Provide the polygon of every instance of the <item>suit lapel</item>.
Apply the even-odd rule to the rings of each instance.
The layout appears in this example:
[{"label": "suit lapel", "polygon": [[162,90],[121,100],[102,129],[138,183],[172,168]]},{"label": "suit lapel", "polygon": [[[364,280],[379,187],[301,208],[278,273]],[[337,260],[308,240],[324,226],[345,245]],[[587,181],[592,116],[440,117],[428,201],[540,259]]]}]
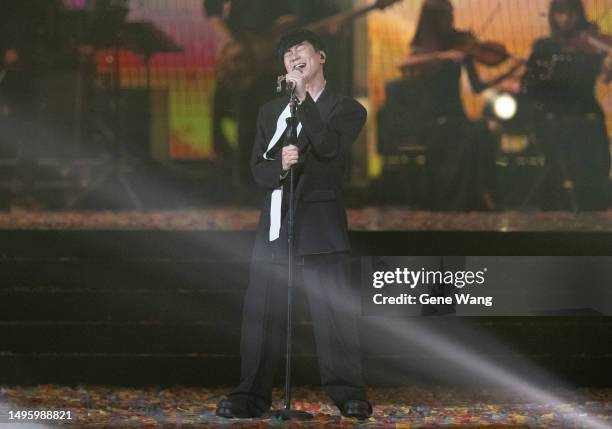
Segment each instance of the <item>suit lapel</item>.
[{"label": "suit lapel", "polygon": [[268,151],[267,146],[275,133],[279,117],[283,112],[287,105],[288,99],[280,98],[278,100],[274,105],[270,106],[269,116],[265,123],[266,143],[266,149],[263,151],[266,152],[274,158],[279,154],[281,148],[284,144],[284,134],[280,137],[273,147]]},{"label": "suit lapel", "polygon": [[[316,102],[317,108],[318,108],[323,122],[327,123],[331,115],[339,100],[339,97],[327,85]],[[267,138],[271,139],[275,132],[278,118],[286,107],[288,100],[282,97],[272,108],[272,110],[269,121],[266,125],[267,129]],[[281,137],[270,152],[275,153],[284,145],[284,137]],[[308,143],[303,139],[307,139],[306,133],[300,133],[298,146],[303,147]]]},{"label": "suit lapel", "polygon": [[265,136],[268,140],[272,138],[276,130],[277,121],[279,117],[282,113],[286,107],[288,100],[289,99],[281,98],[275,104],[272,109],[267,126],[267,130],[268,136]]},{"label": "suit lapel", "polygon": [[323,122],[327,123],[330,116],[334,108],[338,102],[338,98],[336,94],[326,85],[322,93],[316,103],[320,113]]},{"label": "suit lapel", "polygon": [[[321,118],[324,123],[327,123],[334,109],[337,104],[339,99],[337,95],[326,84],[326,86],[316,102],[316,105],[319,111]],[[301,133],[298,140],[299,142],[298,146],[302,148],[307,146],[307,137],[306,133]]]}]

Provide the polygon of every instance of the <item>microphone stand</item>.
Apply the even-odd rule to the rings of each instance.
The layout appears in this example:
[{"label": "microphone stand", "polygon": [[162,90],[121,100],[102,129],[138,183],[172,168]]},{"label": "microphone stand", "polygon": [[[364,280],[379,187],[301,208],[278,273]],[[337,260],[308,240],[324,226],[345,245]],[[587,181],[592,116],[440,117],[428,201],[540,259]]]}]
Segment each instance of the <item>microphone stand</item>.
[{"label": "microphone stand", "polygon": [[[290,420],[304,421],[313,419],[311,415],[307,412],[299,410],[295,410],[291,408],[291,372],[292,344],[292,320],[293,298],[294,268],[294,223],[295,219],[294,206],[295,180],[294,166],[291,166],[289,172],[289,194],[287,234],[288,236],[288,276],[287,299],[287,315],[286,348],[285,385],[285,398],[284,409],[278,410],[275,414],[277,419],[285,421]],[[297,113],[297,106],[299,101],[294,92],[295,88],[290,86],[290,117],[286,119],[287,129],[285,136],[284,146],[293,145],[297,145],[297,128],[298,124]]]}]

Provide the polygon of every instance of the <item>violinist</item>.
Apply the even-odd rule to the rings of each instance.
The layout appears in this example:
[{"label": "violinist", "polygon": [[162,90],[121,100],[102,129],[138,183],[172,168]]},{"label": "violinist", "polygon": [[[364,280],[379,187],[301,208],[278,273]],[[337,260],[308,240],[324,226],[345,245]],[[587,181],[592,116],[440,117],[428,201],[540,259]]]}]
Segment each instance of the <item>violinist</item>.
[{"label": "violinist", "polygon": [[612,74],[609,64],[605,61],[612,48],[611,37],[598,32],[596,25],[587,20],[582,0],[551,0],[549,14],[550,37],[535,41],[523,81],[523,93],[533,101],[536,108],[536,137],[546,153],[548,169],[541,189],[541,200],[543,208],[551,210],[603,210],[609,206],[610,188],[609,178],[610,162],[609,143],[604,113],[595,96],[595,86],[600,75],[608,79]]},{"label": "violinist", "polygon": [[469,33],[458,31],[454,26],[454,9],[450,0],[425,0],[422,5],[415,35],[411,44],[411,52],[401,66],[405,78],[396,85],[405,87],[403,102],[413,107],[407,121],[398,126],[413,127],[418,138],[426,147],[426,173],[424,199],[425,208],[432,210],[455,210],[463,211],[484,208],[494,208],[489,187],[477,170],[479,145],[488,143],[484,128],[473,123],[467,118],[462,104],[460,83],[462,68],[467,71],[473,92],[478,93],[510,77],[523,64],[518,60],[509,71],[490,81],[482,81],[475,65],[475,54],[482,55],[489,65],[497,65],[508,59],[509,55],[503,46],[495,44],[482,45]]}]

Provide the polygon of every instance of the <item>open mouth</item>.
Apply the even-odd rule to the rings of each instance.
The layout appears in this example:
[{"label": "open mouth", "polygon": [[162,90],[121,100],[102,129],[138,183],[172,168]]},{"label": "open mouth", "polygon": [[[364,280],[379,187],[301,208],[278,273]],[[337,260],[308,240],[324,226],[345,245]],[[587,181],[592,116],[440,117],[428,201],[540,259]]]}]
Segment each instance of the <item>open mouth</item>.
[{"label": "open mouth", "polygon": [[300,71],[304,69],[306,67],[306,63],[298,63],[300,64],[296,64],[293,68],[295,70],[300,70]]}]

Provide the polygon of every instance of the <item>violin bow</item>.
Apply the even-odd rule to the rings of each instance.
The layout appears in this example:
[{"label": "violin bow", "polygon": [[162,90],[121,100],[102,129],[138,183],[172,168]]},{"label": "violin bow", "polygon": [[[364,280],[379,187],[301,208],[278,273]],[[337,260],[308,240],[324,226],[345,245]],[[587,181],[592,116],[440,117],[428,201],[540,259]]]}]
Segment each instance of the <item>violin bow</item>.
[{"label": "violin bow", "polygon": [[478,32],[478,34],[484,34],[488,29],[502,9],[501,1],[498,1],[497,5],[496,6],[489,14],[481,26],[481,27]]}]

